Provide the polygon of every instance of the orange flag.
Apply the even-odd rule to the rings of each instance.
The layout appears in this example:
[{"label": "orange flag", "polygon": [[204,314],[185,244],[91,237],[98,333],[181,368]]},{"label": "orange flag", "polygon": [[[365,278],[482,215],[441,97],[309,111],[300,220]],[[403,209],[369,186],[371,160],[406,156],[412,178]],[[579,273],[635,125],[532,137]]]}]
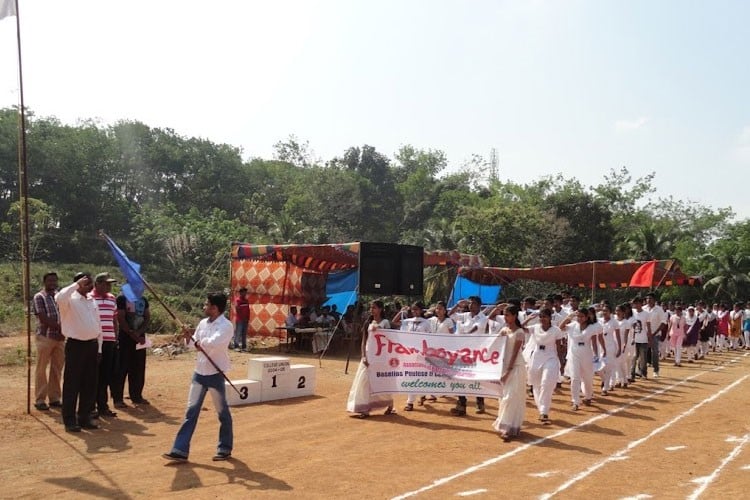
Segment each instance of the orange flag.
[{"label": "orange flag", "polygon": [[653,260],[642,265],[635,271],[631,278],[629,286],[632,287],[641,287],[650,288],[653,284],[657,261]]}]

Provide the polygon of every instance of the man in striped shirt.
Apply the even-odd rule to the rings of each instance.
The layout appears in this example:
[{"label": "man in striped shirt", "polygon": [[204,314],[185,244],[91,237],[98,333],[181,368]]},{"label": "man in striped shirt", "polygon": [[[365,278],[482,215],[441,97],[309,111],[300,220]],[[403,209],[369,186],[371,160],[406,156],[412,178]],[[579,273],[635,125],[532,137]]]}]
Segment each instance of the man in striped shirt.
[{"label": "man in striped shirt", "polygon": [[111,293],[112,285],[116,280],[110,277],[109,273],[100,273],[95,277],[94,288],[90,296],[95,300],[99,315],[102,334],[102,350],[98,373],[98,377],[96,401],[97,411],[93,412],[92,419],[102,416],[115,417],[116,413],[111,410],[108,405],[109,394],[112,390],[116,381],[116,372],[118,355],[117,350],[117,316],[116,297]]}]

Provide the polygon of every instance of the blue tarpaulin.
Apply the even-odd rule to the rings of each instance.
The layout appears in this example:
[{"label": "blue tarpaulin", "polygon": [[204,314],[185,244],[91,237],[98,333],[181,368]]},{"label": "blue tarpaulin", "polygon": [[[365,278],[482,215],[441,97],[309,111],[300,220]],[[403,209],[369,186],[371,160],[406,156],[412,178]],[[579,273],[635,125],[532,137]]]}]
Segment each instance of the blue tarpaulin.
[{"label": "blue tarpaulin", "polygon": [[474,282],[464,277],[458,276],[455,282],[449,299],[448,308],[453,307],[459,300],[466,299],[471,296],[478,296],[482,299],[482,304],[495,304],[502,289],[501,285],[485,285]]},{"label": "blue tarpaulin", "polygon": [[347,271],[329,274],[326,283],[326,290],[327,300],[323,305],[331,306],[335,304],[337,309],[342,315],[345,311],[347,306],[354,304],[357,300],[358,296],[357,292],[358,288],[358,270]]}]

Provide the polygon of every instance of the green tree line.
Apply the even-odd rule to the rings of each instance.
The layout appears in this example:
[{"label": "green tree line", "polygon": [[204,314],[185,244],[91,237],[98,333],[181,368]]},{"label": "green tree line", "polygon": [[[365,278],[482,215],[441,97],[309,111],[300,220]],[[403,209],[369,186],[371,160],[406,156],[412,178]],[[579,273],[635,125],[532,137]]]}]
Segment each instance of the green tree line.
[{"label": "green tree line", "polygon": [[[276,144],[274,157],[244,160],[238,147],[180,135],[170,129],[154,128],[137,121],[121,121],[109,126],[86,120],[73,125],[28,113],[27,135],[32,259],[112,266],[111,255],[95,233],[103,228],[130,256],[141,263],[147,277],[191,287],[209,272],[226,281],[226,256],[231,240],[258,243],[325,243],[355,241],[397,242],[482,255],[491,266],[538,266],[593,260],[679,258],[686,273],[702,275],[706,284],[701,295],[747,299],[750,292],[750,220],[735,221],[731,208],[708,208],[688,198],[658,198],[652,174],[634,179],[626,167],[602,172],[599,185],[584,185],[580,180],[553,174],[524,184],[490,178],[486,162],[479,155],[464,165],[451,165],[443,151],[404,145],[391,158],[369,145],[353,146],[325,161],[313,157],[307,144],[292,136]],[[19,258],[17,146],[17,109],[0,109],[0,219],[3,225],[0,252],[6,261]]]}]

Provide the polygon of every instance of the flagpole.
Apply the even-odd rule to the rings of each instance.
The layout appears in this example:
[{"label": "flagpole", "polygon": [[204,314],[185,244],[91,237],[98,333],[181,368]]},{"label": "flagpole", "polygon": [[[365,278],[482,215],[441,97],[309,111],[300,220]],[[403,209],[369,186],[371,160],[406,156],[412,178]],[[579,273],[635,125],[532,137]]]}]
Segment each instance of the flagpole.
[{"label": "flagpole", "polygon": [[[146,288],[150,291],[153,296],[162,306],[166,311],[178,324],[182,329],[186,329],[187,327],[176,315],[167,304],[163,302],[161,298],[151,286],[136,269],[134,269],[130,263],[126,261],[126,263],[132,272],[140,278]],[[223,371],[200,345],[195,338],[191,336],[197,350],[201,352],[211,364],[223,377],[236,392],[241,396],[244,396],[242,394]],[[114,244],[113,240],[100,229],[99,234],[106,242]]]},{"label": "flagpole", "polygon": [[29,233],[27,155],[26,124],[23,79],[20,20],[18,0],[14,0],[15,12],[16,22],[17,48],[19,83],[19,120],[18,171],[20,214],[20,227],[22,271],[22,282],[27,342],[26,364],[27,368],[27,414],[31,414],[31,303],[30,280],[30,256]]},{"label": "flagpole", "polygon": [[671,259],[669,263],[666,267],[665,273],[664,274],[661,279],[657,284],[654,290],[657,290],[662,284],[665,280],[667,276],[673,269],[676,263],[676,259]]}]

